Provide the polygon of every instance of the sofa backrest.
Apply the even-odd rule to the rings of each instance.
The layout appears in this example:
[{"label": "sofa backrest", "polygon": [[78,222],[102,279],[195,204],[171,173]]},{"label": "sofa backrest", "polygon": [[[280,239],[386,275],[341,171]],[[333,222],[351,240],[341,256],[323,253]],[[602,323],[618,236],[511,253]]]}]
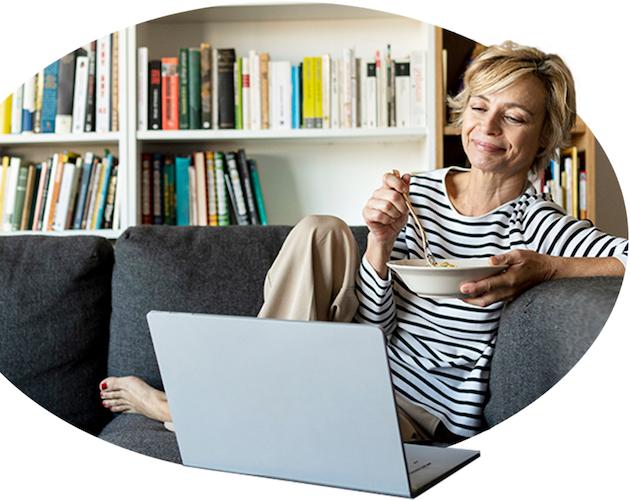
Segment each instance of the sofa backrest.
[{"label": "sofa backrest", "polygon": [[[152,310],[160,310],[248,316],[255,316],[262,305],[264,279],[291,227],[287,226],[269,226],[189,227],[141,226],[128,229],[118,240],[115,246],[115,264],[112,281],[112,309],[108,371],[113,376],[137,375],[155,388],[163,388],[145,315]],[[352,228],[359,243],[360,251],[364,250],[367,231],[364,227]]]},{"label": "sofa backrest", "polygon": [[88,236],[73,237],[37,236],[0,237],[0,372],[29,397],[54,414],[72,424],[91,433],[97,433],[111,417],[101,404],[98,391],[98,382],[106,376],[106,366],[111,298],[111,275],[114,257],[111,244],[103,238]]}]

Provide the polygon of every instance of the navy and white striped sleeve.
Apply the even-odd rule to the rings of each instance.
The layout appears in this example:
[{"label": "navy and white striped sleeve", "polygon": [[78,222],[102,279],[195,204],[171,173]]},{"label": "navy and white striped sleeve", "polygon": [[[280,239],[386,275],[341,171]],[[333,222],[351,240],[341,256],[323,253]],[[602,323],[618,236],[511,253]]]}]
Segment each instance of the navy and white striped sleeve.
[{"label": "navy and white striped sleeve", "polygon": [[524,233],[527,246],[532,250],[549,255],[567,257],[615,257],[621,261],[625,268],[628,252],[628,243],[626,239],[609,235],[598,229],[589,220],[578,220],[571,216],[565,214],[559,206],[550,201],[541,201],[530,206],[524,221]]},{"label": "navy and white striped sleeve", "polygon": [[[396,307],[392,285],[391,272],[388,268],[388,273],[385,279],[381,278],[371,265],[365,256],[363,256],[357,273],[356,286],[356,292],[359,304],[358,310],[355,318],[358,322],[371,324],[380,328],[385,335],[391,335],[395,330],[397,325],[396,314]],[[404,228],[397,238],[391,255],[392,261],[407,257],[408,253]]]}]

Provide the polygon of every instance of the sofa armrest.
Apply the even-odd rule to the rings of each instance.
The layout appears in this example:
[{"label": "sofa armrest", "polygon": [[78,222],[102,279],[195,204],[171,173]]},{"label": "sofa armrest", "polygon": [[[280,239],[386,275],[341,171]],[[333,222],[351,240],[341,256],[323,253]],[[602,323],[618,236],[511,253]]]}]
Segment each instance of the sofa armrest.
[{"label": "sofa armrest", "polygon": [[490,387],[490,396],[484,412],[488,425],[493,426],[519,411],[539,397],[563,377],[576,363],[591,345],[607,321],[618,295],[623,278],[592,278],[566,279],[546,282],[527,291],[505,307],[500,323],[496,347],[491,366]]}]

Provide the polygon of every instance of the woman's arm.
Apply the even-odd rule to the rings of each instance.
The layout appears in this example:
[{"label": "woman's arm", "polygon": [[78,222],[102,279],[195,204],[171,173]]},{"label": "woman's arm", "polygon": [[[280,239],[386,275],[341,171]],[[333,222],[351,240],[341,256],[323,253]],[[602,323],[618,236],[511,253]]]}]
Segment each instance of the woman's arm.
[{"label": "woman's arm", "polygon": [[625,269],[624,265],[617,257],[564,257],[544,255],[530,250],[515,250],[489,258],[492,265],[505,264],[509,266],[505,272],[495,276],[475,282],[465,283],[459,288],[462,293],[471,294],[471,298],[464,299],[465,302],[484,307],[501,300],[511,300],[527,289],[545,281],[554,279],[599,276],[623,276]]}]

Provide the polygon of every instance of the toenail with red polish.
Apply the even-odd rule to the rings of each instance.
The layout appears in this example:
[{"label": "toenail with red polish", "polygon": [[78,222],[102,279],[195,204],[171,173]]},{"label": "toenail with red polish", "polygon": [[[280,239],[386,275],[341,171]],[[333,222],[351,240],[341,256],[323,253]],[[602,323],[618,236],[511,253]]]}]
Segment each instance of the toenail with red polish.
[{"label": "toenail with red polish", "polygon": [[108,387],[106,382],[103,382],[101,385],[101,389],[105,390]]}]

